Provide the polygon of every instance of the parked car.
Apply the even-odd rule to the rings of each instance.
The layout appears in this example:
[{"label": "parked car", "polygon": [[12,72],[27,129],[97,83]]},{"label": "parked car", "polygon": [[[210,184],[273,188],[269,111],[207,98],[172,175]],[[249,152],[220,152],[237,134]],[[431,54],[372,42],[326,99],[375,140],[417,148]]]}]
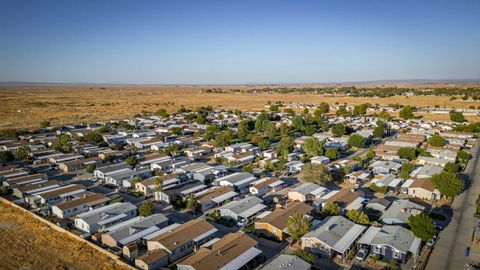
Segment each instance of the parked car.
[{"label": "parked car", "polygon": [[470,247],[467,247],[464,252],[464,254],[467,258],[469,255],[470,251]]},{"label": "parked car", "polygon": [[368,250],[365,248],[360,248],[355,257],[357,260],[361,261],[365,260],[368,254]]},{"label": "parked car", "polygon": [[430,239],[430,240],[426,242],[426,245],[429,247],[433,247],[434,243],[435,245],[435,240],[434,239]]}]

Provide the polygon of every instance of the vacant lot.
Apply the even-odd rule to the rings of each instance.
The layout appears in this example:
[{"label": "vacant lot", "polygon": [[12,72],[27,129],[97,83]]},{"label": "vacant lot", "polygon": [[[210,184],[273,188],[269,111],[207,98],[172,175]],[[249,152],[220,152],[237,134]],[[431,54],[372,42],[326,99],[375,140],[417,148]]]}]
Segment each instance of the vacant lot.
[{"label": "vacant lot", "polygon": [[111,259],[97,251],[88,245],[75,239],[64,233],[60,233],[43,223],[35,219],[29,214],[23,212],[0,201],[0,269],[4,270],[11,269],[76,269],[80,270],[87,269],[96,269],[100,270],[117,269],[127,269],[112,262]]},{"label": "vacant lot", "polygon": [[[479,106],[480,102],[468,102],[459,100],[451,101],[449,97],[440,96],[436,97],[429,96],[407,97],[403,96],[386,98],[357,98],[342,96],[325,96],[314,94],[245,94],[227,93],[219,94],[201,92],[210,87],[180,86],[137,87],[127,86],[94,87],[56,86],[8,86],[0,87],[0,128],[31,128],[38,127],[40,121],[48,120],[55,124],[77,123],[129,118],[143,111],[154,111],[162,107],[170,111],[175,111],[181,106],[190,107],[210,105],[219,108],[250,110],[262,110],[268,101],[274,102],[281,101],[286,104],[295,103],[319,103],[323,101],[333,104],[337,102],[352,104],[370,103],[384,105],[399,103],[404,105],[411,104],[419,107],[436,105],[443,107],[467,108],[471,106]],[[427,115],[429,119],[445,118],[446,117]],[[249,87],[223,87],[224,89],[233,88],[245,89]]]}]

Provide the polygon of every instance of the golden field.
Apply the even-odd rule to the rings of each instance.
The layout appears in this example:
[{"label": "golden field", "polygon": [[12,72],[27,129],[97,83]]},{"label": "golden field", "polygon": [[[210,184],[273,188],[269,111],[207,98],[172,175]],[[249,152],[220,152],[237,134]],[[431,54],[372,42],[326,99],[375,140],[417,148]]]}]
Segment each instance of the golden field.
[{"label": "golden field", "polygon": [[129,269],[113,262],[110,258],[94,249],[90,246],[64,233],[58,232],[47,225],[32,217],[30,213],[26,213],[7,204],[0,200],[0,269],[5,270],[12,269],[23,269],[27,270],[48,269],[108,270],[119,269]]},{"label": "golden field", "polygon": [[[155,111],[160,108],[164,108],[171,112],[182,106],[189,107],[204,106],[208,105],[218,108],[249,110],[263,110],[266,103],[280,101],[286,104],[295,103],[314,103],[327,102],[331,104],[335,102],[353,104],[369,103],[384,105],[399,103],[405,105],[413,105],[418,107],[433,106],[437,105],[441,107],[467,108],[471,106],[479,106],[480,102],[470,102],[459,100],[452,101],[446,96],[418,96],[412,97],[400,96],[385,98],[359,98],[343,96],[326,96],[315,94],[251,94],[229,93],[206,93],[201,91],[211,87],[205,86],[102,86],[2,86],[0,90],[0,129],[7,128],[34,128],[39,126],[39,121],[48,120],[54,125],[72,123],[86,123],[90,122],[129,118],[143,111]],[[425,119],[440,120],[447,119],[449,115],[426,115]],[[252,86],[223,86],[222,89],[245,89],[252,88]],[[479,117],[466,117],[473,121]],[[220,86],[212,86],[212,88],[220,88]]]}]

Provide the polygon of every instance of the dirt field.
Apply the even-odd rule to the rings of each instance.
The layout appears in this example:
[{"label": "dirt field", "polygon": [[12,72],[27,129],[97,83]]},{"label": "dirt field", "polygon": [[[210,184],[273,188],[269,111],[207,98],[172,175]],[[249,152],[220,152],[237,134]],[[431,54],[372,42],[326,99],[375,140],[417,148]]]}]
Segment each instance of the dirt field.
[{"label": "dirt field", "polygon": [[[324,101],[332,104],[336,102],[352,104],[370,103],[384,105],[396,103],[414,105],[418,107],[437,105],[443,107],[467,108],[471,106],[479,106],[480,102],[470,102],[459,100],[451,101],[449,97],[443,96],[429,96],[407,97],[403,96],[386,98],[357,98],[341,96],[325,96],[313,94],[269,94],[201,93],[209,87],[181,86],[136,87],[128,86],[87,87],[43,86],[5,86],[0,88],[0,128],[37,128],[41,120],[50,120],[54,125],[70,123],[77,123],[129,118],[143,111],[155,111],[160,108],[164,108],[170,111],[176,111],[180,106],[191,107],[209,105],[219,108],[250,110],[262,110],[267,101],[275,102],[280,100],[286,104],[293,103],[319,103]],[[427,119],[444,119],[449,116],[426,115]],[[232,88],[246,89],[246,86],[234,86],[230,87],[222,87],[223,89]],[[469,119],[477,120],[477,117]]]},{"label": "dirt field", "polygon": [[33,270],[40,269],[76,269],[80,270],[87,269],[109,270],[110,269],[127,269],[114,263],[106,255],[102,254],[86,244],[68,236],[67,234],[58,232],[27,214],[0,201],[0,269],[4,270],[15,269]]}]

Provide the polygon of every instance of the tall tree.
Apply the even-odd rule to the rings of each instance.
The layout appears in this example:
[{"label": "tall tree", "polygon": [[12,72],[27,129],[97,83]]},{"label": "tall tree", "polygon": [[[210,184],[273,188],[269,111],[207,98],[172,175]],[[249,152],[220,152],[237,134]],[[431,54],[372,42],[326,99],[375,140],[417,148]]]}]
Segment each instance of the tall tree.
[{"label": "tall tree", "polygon": [[451,172],[444,171],[440,173],[433,176],[432,176],[431,180],[435,187],[439,190],[441,194],[449,198],[452,198],[456,196],[461,193],[464,187],[464,183],[462,179],[459,178],[456,174]]},{"label": "tall tree", "polygon": [[422,213],[415,215],[411,215],[408,219],[408,224],[413,234],[424,241],[428,241],[432,239],[435,234],[435,228],[433,222],[433,220],[429,217],[427,213],[423,212]]},{"label": "tall tree", "polygon": [[322,185],[332,181],[333,179],[331,175],[326,167],[321,165],[309,163],[307,163],[304,167],[300,176],[301,179],[306,182],[310,182]]},{"label": "tall tree", "polygon": [[288,233],[292,238],[293,241],[298,241],[305,234],[311,229],[312,224],[311,220],[304,216],[305,215],[298,214],[294,214],[288,218],[287,225],[287,229]]}]

